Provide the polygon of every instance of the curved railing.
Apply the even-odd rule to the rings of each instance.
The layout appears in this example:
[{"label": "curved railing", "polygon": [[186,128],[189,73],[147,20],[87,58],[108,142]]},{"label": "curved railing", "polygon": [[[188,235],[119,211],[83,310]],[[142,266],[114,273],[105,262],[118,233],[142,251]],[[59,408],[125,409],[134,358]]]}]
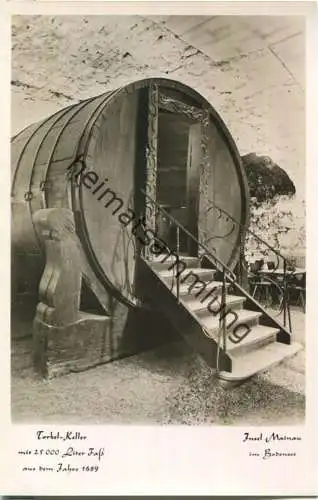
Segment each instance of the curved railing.
[{"label": "curved railing", "polygon": [[[293,271],[294,265],[289,259],[284,256],[275,248],[249,228],[244,228],[245,237],[240,239],[240,257],[239,262],[240,274],[242,274],[243,269],[255,278],[259,278],[261,276],[263,280],[272,285],[279,293],[279,309],[278,314],[283,313],[283,323],[285,327],[288,319],[288,326],[291,332],[292,328],[288,289],[288,284],[293,275]],[[245,239],[249,235],[258,242],[258,245],[263,245],[266,249],[265,253],[271,252],[275,257],[277,262],[273,262],[273,268],[266,271],[260,272],[262,270],[253,270],[253,268],[247,268],[246,263],[244,250],[245,246]],[[208,200],[210,204],[207,211],[215,210],[218,218],[224,217],[229,220],[234,224],[239,227],[240,235],[243,234],[243,228],[241,223],[225,210],[211,200]],[[273,277],[279,268],[282,261],[282,273],[281,271],[282,281],[273,278]]]},{"label": "curved railing", "polygon": [[[222,276],[222,281],[220,311],[225,311],[227,306],[226,303],[226,281],[228,280],[232,283],[236,282],[236,276],[234,272],[212,252],[210,250],[205,244],[201,242],[163,207],[161,204],[154,200],[143,190],[141,190],[146,199],[148,204],[150,203],[155,209],[155,211],[162,213],[169,220],[169,224],[176,227],[176,233],[175,250],[172,251],[165,241],[165,246],[176,258],[176,269],[178,270],[181,259],[180,258],[180,232],[182,232],[196,244],[201,251],[200,256],[201,259],[205,257],[212,262],[216,270],[220,272]],[[221,348],[226,353],[226,314],[220,314],[219,319],[219,329],[217,345],[217,371],[219,371],[219,356]],[[180,300],[180,274],[177,272],[175,277],[176,281],[176,292],[178,303]],[[202,327],[205,335],[210,338],[209,333]],[[154,237],[158,239],[157,235]]]},{"label": "curved railing", "polygon": [[[251,306],[262,313],[272,326],[279,326],[281,337],[287,340],[290,339],[290,332],[285,328],[286,324],[282,325],[244,289],[238,281],[235,273],[218,257],[207,247],[205,243],[200,242],[197,238],[156,201],[151,198],[144,190],[141,190],[146,200],[146,208],[150,204],[153,215],[159,212],[163,213],[167,218],[176,228],[176,240],[175,251],[172,251],[165,243],[165,249],[176,257],[177,269],[179,268],[180,258],[180,233],[181,231],[194,241],[199,249],[201,249],[201,256],[208,258],[216,269],[221,275],[221,280],[222,284],[221,291],[221,300],[220,311],[225,311],[227,306],[226,301],[226,288],[227,282],[241,295],[245,297]],[[219,370],[219,356],[221,348],[226,354],[226,314],[219,314],[219,328],[217,346],[217,370]],[[179,284],[180,277],[178,272],[176,276],[177,284],[177,300],[180,301],[180,282]],[[152,231],[154,240],[159,241],[160,239],[154,230]],[[209,337],[209,333],[203,328],[204,334]],[[148,255],[146,251],[143,255],[147,258]]]},{"label": "curved railing", "polygon": [[[265,246],[279,258],[286,262],[287,265],[292,267],[293,263],[289,259],[284,256],[275,248],[249,228],[244,227],[244,229],[247,234],[251,235],[262,244]],[[207,210],[207,212],[214,208],[220,215],[223,214],[227,218],[231,220],[234,224],[240,226],[242,229],[242,223],[237,220],[230,214],[225,210],[217,205],[214,201],[208,200],[210,205]]]},{"label": "curved railing", "polygon": [[[160,204],[156,201],[151,198],[144,190],[141,190],[144,196],[162,213],[167,217],[172,224],[180,229],[175,233],[180,236],[180,230],[196,243],[204,252],[206,257],[211,258],[219,271],[226,271],[232,279],[236,280],[236,276],[234,272],[223,262],[213,253],[210,250],[205,243],[200,242],[197,238],[178,221]],[[179,245],[179,241],[176,241],[178,247]],[[201,256],[202,259],[202,253]]]}]

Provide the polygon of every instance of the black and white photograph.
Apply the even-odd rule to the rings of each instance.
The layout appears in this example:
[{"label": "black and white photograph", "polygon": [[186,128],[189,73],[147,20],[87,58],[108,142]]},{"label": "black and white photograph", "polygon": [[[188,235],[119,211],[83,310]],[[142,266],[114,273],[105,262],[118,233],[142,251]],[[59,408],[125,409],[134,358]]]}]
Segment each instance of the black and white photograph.
[{"label": "black and white photograph", "polygon": [[11,19],[11,418],[13,424],[61,424],[227,426],[297,426],[306,423],[306,108],[306,15],[173,15],[84,15],[73,12],[69,14],[14,14]]}]

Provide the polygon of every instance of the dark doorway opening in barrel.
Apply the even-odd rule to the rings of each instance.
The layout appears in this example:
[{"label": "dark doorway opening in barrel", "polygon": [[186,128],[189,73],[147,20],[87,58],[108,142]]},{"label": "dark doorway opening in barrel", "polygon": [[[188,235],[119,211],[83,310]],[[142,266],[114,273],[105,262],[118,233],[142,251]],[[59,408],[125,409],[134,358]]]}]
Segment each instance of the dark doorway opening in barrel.
[{"label": "dark doorway opening in barrel", "polygon": [[[158,121],[158,156],[157,201],[167,212],[196,238],[198,233],[199,172],[201,157],[201,124],[181,113],[172,113],[165,110],[159,110]],[[158,210],[156,223],[157,233],[167,244],[171,250],[177,251],[177,225],[162,212]],[[179,242],[179,251],[185,255],[197,255],[198,248],[195,240],[189,237],[181,230]]]}]

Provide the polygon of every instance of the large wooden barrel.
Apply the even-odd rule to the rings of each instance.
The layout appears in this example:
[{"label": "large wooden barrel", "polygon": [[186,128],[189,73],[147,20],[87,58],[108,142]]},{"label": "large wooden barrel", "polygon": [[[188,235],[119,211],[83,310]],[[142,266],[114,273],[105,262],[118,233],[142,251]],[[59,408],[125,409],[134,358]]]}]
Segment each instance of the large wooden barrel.
[{"label": "large wooden barrel", "polygon": [[[88,260],[98,280],[119,300],[132,307],[138,304],[135,289],[137,247],[132,229],[133,221],[128,224],[127,214],[134,213],[137,218],[143,213],[145,199],[139,194],[153,180],[152,193],[163,206],[170,204],[171,212],[180,222],[184,221],[184,193],[190,191],[190,210],[192,222],[187,219],[184,225],[193,229],[195,236],[208,244],[225,263],[233,267],[237,261],[240,232],[239,227],[212,208],[211,202],[224,209],[245,227],[248,215],[248,189],[239,153],[227,128],[213,107],[194,90],[180,83],[166,79],[147,79],[132,83],[122,88],[74,104],[37,123],[31,125],[12,138],[12,246],[14,262],[21,262],[17,279],[25,286],[33,282],[37,286],[41,268],[41,250],[31,217],[40,208],[55,207],[71,208],[74,212],[77,230]],[[86,185],[69,180],[70,165],[78,169],[80,164],[95,172],[95,177],[86,177]],[[108,205],[98,196],[105,186],[111,194]],[[197,189],[198,196],[191,195],[191,189]],[[186,178],[184,172],[186,162],[189,169]],[[83,163],[73,162],[80,157]],[[163,226],[165,221],[157,222]]]}]

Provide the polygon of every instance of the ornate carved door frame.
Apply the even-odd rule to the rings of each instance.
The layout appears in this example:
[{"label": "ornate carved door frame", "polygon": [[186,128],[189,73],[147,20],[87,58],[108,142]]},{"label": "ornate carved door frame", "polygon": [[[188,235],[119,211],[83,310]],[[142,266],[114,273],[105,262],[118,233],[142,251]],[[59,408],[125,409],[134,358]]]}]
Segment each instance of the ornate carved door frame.
[{"label": "ornate carved door frame", "polygon": [[[205,199],[208,194],[203,191],[208,183],[204,182],[205,173],[208,167],[207,163],[208,159],[208,140],[209,112],[205,109],[200,109],[175,99],[166,95],[160,90],[156,84],[150,84],[148,91],[148,145],[146,153],[146,183],[145,190],[148,196],[155,200],[157,195],[157,178],[158,156],[158,128],[159,110],[165,110],[174,113],[179,113],[193,120],[194,124],[201,124],[201,138],[200,142],[201,154],[201,158],[198,176],[198,200],[197,213],[194,215],[199,219],[200,206],[202,206],[201,195]],[[146,211],[145,209],[147,227],[156,232],[156,210],[146,197]],[[201,229],[198,227],[197,237],[202,238]]]},{"label": "ornate carved door frame", "polygon": [[[146,155],[146,179],[145,192],[151,199],[156,200],[157,176],[157,168],[158,136],[158,95],[159,97],[158,85],[150,83],[148,91],[148,131]],[[145,201],[145,209],[146,227],[155,231],[156,229],[156,208],[146,196]]]}]

